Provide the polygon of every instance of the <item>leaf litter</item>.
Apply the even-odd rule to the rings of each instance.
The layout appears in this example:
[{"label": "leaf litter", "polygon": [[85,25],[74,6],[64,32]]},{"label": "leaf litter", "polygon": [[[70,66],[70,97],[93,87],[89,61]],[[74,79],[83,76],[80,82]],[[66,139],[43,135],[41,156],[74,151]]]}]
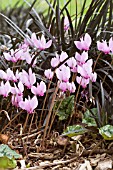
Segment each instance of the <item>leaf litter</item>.
[{"label": "leaf litter", "polygon": [[[113,145],[108,141],[106,141],[98,136],[99,135],[94,136],[91,134],[85,134],[79,135],[75,137],[69,138],[64,136],[60,136],[57,132],[53,132],[53,134],[50,139],[46,139],[47,150],[46,148],[42,150],[41,146],[42,138],[41,139],[43,132],[41,131],[31,130],[30,134],[22,133],[24,134],[20,135],[18,130],[12,133],[9,128],[10,133],[10,137],[8,141],[6,146],[11,148],[19,154],[22,155],[22,158],[17,159],[17,166],[14,170],[21,169],[25,170],[28,169],[28,170],[35,169],[47,169],[58,170],[56,169],[73,170],[94,170],[92,169],[99,170],[103,170],[112,169],[112,165],[113,161],[112,157],[113,151]],[[3,144],[0,145],[1,147]]]}]

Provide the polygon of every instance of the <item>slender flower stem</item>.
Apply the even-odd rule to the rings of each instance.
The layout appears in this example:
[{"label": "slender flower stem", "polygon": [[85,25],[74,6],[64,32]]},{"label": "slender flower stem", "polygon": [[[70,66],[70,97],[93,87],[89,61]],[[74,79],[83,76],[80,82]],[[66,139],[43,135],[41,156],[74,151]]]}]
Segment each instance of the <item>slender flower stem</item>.
[{"label": "slender flower stem", "polygon": [[102,53],[100,53],[97,58],[94,64],[93,71],[94,71],[99,58],[100,58],[100,57]]},{"label": "slender flower stem", "polygon": [[63,99],[62,97],[62,100],[61,100],[57,109],[52,116],[50,126],[49,128],[47,137],[49,137],[50,132],[54,121],[56,115],[62,103]]},{"label": "slender flower stem", "polygon": [[78,96],[80,89],[80,85],[79,85],[75,99],[75,112],[72,113],[70,118],[68,122],[68,127],[71,122],[73,116],[77,111],[76,105],[78,97]]},{"label": "slender flower stem", "polygon": [[32,114],[31,123],[30,124],[28,133],[27,138],[27,143],[28,141],[28,137],[30,133],[32,124],[34,118],[34,114],[36,113]]},{"label": "slender flower stem", "polygon": [[[46,95],[44,99],[43,105],[40,117],[39,126],[40,129],[41,125],[42,117],[45,105],[48,94],[48,92],[47,90]],[[50,88],[51,82],[51,80],[48,85],[48,89]]]},{"label": "slender flower stem", "polygon": [[[46,93],[46,95],[44,99],[43,105],[40,117],[39,125],[39,129],[41,126],[42,117],[44,109],[46,102],[48,94],[48,91],[52,82],[52,78],[48,85],[48,89]],[[55,71],[54,72],[55,74]],[[54,77],[54,74],[53,75]]]},{"label": "slender flower stem", "polygon": [[1,130],[1,134],[14,120],[22,113],[23,110],[19,112],[14,118],[10,120],[8,124]]},{"label": "slender flower stem", "polygon": [[[57,83],[57,86],[53,95],[50,107],[49,112],[47,118],[45,127],[44,132],[42,144],[42,148],[44,148],[45,140],[47,133],[47,131],[50,119],[53,107],[54,107],[54,103],[56,96],[56,95],[58,91],[59,83]],[[49,134],[48,133],[48,135],[49,135]]]},{"label": "slender flower stem", "polygon": [[28,112],[27,114],[23,128],[23,132],[25,130],[28,120],[29,116]]}]

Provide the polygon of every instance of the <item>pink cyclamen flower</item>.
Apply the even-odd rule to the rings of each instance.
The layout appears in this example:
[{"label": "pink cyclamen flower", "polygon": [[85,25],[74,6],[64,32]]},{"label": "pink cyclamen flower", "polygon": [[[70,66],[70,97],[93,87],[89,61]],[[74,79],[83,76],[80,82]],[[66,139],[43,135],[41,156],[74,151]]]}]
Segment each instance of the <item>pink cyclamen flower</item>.
[{"label": "pink cyclamen flower", "polygon": [[7,61],[11,61],[15,63],[19,60],[21,60],[22,54],[23,54],[23,50],[17,49],[15,51],[12,49],[11,48],[10,52],[6,53],[8,52],[5,52],[3,53],[5,58]]},{"label": "pink cyclamen flower", "polygon": [[[24,53],[23,58],[27,63],[27,64],[31,64],[32,61],[34,57],[34,55],[31,56],[28,50]],[[37,61],[36,59],[35,59],[32,65],[33,66],[35,66]]]},{"label": "pink cyclamen flower", "polygon": [[38,105],[38,100],[36,96],[34,96],[31,100],[29,95],[27,100],[25,97],[25,101],[20,101],[19,103],[19,107],[23,109],[24,110],[25,110],[30,114],[34,112],[34,110]]},{"label": "pink cyclamen flower", "polygon": [[87,32],[84,37],[83,39],[83,37],[79,39],[81,40],[79,41],[74,41],[74,42],[76,46],[79,50],[84,50],[88,51],[92,41],[90,36]]},{"label": "pink cyclamen flower", "polygon": [[110,48],[107,44],[106,40],[101,41],[103,42],[97,41],[97,46],[98,50],[104,52],[105,54],[109,54],[110,50]]},{"label": "pink cyclamen flower", "polygon": [[66,59],[68,58],[68,54],[66,52],[62,51],[60,57],[60,62],[62,62]]},{"label": "pink cyclamen flower", "polygon": [[23,101],[23,95],[17,95],[19,94],[15,95],[12,95],[11,101],[13,106],[19,107],[19,102],[22,101]]},{"label": "pink cyclamen flower", "polygon": [[21,81],[18,83],[18,88],[15,83],[13,88],[12,86],[11,88],[11,92],[12,94],[20,96],[23,95],[24,87],[24,86]]},{"label": "pink cyclamen flower", "polygon": [[44,71],[44,75],[49,79],[52,79],[54,74],[51,70],[52,69],[48,69]]},{"label": "pink cyclamen flower", "polygon": [[56,69],[56,75],[59,80],[64,82],[68,82],[71,75],[70,70],[70,68],[68,66],[62,65],[62,67]]},{"label": "pink cyclamen flower", "polygon": [[67,60],[67,65],[71,68],[72,68],[76,67],[77,63],[74,57],[72,57]]},{"label": "pink cyclamen flower", "polygon": [[69,83],[68,81],[67,84],[67,89],[71,92],[69,93],[74,93],[76,89],[76,87],[74,83],[74,82]]},{"label": "pink cyclamen flower", "polygon": [[11,80],[9,81],[17,82],[17,78],[16,75],[15,76],[13,72],[9,67],[6,71],[6,72],[2,70],[0,70],[0,78],[5,80],[7,81]]},{"label": "pink cyclamen flower", "polygon": [[51,66],[54,68],[58,66],[60,62],[60,59],[58,54],[56,54],[56,57],[52,58],[51,61]]},{"label": "pink cyclamen flower", "polygon": [[84,64],[81,66],[78,65],[77,68],[77,72],[80,73],[81,76],[87,79],[88,77],[89,79],[92,72],[92,66],[93,62],[91,58],[90,60],[89,60]]},{"label": "pink cyclamen flower", "polygon": [[46,85],[42,80],[39,85],[39,83],[37,83],[37,87],[33,86],[31,88],[31,92],[36,95],[43,96],[46,91]]},{"label": "pink cyclamen flower", "polygon": [[72,57],[67,60],[67,64],[71,69],[72,72],[77,72],[77,63],[74,57]]},{"label": "pink cyclamen flower", "polygon": [[68,90],[71,92],[69,93],[74,93],[76,89],[74,82],[69,83],[71,82],[60,82],[59,86],[59,90],[60,89],[64,92]]},{"label": "pink cyclamen flower", "polygon": [[83,52],[81,55],[77,52],[76,51],[75,57],[79,65],[85,64],[85,63],[88,58],[88,53],[84,51]]},{"label": "pink cyclamen flower", "polygon": [[13,71],[9,68],[6,70],[7,77],[6,80],[10,80],[14,82],[17,82],[17,80],[16,76],[15,76]]},{"label": "pink cyclamen flower", "polygon": [[28,73],[24,70],[23,69],[21,73],[20,74],[20,80],[29,90],[31,88],[36,81],[36,77],[34,72],[33,74],[31,67],[28,72]]},{"label": "pink cyclamen flower", "polygon": [[66,32],[69,28],[70,24],[69,25],[69,20],[67,16],[65,16],[64,21],[64,29]]},{"label": "pink cyclamen flower", "polygon": [[43,34],[41,37],[41,39],[39,38],[38,40],[35,33],[32,33],[31,38],[32,41],[35,47],[36,47],[40,50],[44,50],[48,48],[52,45],[52,40],[49,40],[46,44],[46,40]]},{"label": "pink cyclamen flower", "polygon": [[68,56],[66,52],[62,51],[61,54],[62,55],[58,55],[56,52],[56,57],[52,58],[51,61],[51,65],[52,67],[56,67],[61,63],[59,62],[63,62],[67,57],[68,59]]},{"label": "pink cyclamen flower", "polygon": [[95,72],[93,73],[91,73],[90,78],[90,79],[92,82],[96,82],[97,77],[97,73]]},{"label": "pink cyclamen flower", "polygon": [[64,93],[67,89],[67,83],[65,82],[60,82],[59,85],[59,89],[61,89]]},{"label": "pink cyclamen flower", "polygon": [[0,85],[0,95],[3,95],[3,97],[7,97],[9,94],[11,90],[11,86],[8,80],[4,85],[3,80]]},{"label": "pink cyclamen flower", "polygon": [[79,78],[77,75],[76,80],[78,84],[79,84],[84,88],[86,88],[89,83],[89,79],[86,79],[80,76]]},{"label": "pink cyclamen flower", "polygon": [[[34,56],[34,55],[31,56],[30,52],[28,51],[30,51],[28,47],[26,49],[22,46],[19,46],[21,52],[21,56],[20,56],[19,60],[24,60],[29,64],[31,64],[32,60]],[[33,67],[36,63],[36,58],[33,64]]]}]

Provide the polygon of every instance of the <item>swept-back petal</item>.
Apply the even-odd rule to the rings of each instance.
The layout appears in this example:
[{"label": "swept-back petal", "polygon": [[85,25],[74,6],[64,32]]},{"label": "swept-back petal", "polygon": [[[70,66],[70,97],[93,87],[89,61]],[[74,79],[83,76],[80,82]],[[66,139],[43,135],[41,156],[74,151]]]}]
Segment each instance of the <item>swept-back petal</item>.
[{"label": "swept-back petal", "polygon": [[87,43],[88,47],[90,46],[92,41],[90,36],[87,32],[84,37],[84,41]]},{"label": "swept-back petal", "polygon": [[63,62],[67,57],[68,59],[68,54],[65,52],[63,50],[60,56],[60,62]]},{"label": "swept-back petal", "polygon": [[31,38],[32,42],[35,44],[37,41],[36,33],[32,33]]},{"label": "swept-back petal", "polygon": [[83,47],[81,42],[79,41],[74,41],[75,46],[80,50],[82,50]]},{"label": "swept-back petal", "polygon": [[46,40],[43,34],[42,33],[41,40],[40,39],[42,46],[44,46],[45,48]]},{"label": "swept-back petal", "polygon": [[45,48],[49,48],[52,44],[52,40],[50,40],[46,43]]},{"label": "swept-back petal", "polygon": [[22,82],[20,81],[19,80],[18,87],[21,92],[25,91],[24,90],[24,86]]},{"label": "swept-back petal", "polygon": [[30,104],[30,105],[33,111],[38,105],[38,100],[36,96],[35,96],[31,99]]},{"label": "swept-back petal", "polygon": [[31,87],[31,92],[35,95],[37,95],[37,88],[34,86]]},{"label": "swept-back petal", "polygon": [[24,111],[25,109],[25,102],[24,101],[20,101],[19,103],[19,107],[23,109]]}]

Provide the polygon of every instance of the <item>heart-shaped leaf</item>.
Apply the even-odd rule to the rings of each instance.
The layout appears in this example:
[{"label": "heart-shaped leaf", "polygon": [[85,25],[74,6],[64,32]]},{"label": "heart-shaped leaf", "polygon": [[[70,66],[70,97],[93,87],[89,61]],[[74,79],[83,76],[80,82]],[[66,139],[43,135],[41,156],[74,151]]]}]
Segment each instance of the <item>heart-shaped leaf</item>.
[{"label": "heart-shaped leaf", "polygon": [[66,130],[63,132],[62,136],[66,136],[71,137],[83,134],[87,132],[88,130],[82,126],[80,125],[75,125],[71,126],[68,126]]},{"label": "heart-shaped leaf", "polygon": [[99,132],[105,140],[113,140],[113,126],[111,125],[106,125],[102,127],[99,129]]}]

